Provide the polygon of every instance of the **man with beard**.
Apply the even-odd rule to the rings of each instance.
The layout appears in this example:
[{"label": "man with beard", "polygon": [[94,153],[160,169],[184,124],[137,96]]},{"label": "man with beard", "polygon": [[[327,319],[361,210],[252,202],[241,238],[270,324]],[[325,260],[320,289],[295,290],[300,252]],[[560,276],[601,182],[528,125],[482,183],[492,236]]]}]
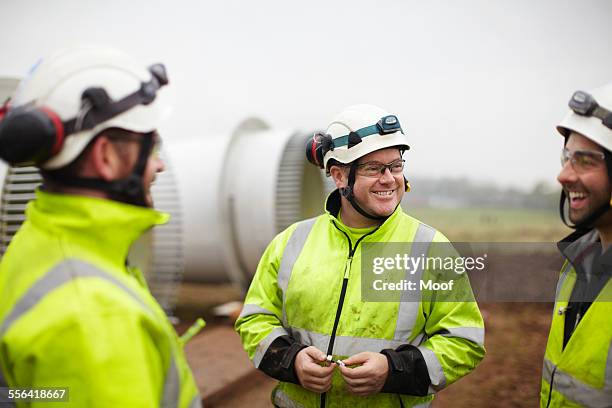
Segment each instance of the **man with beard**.
[{"label": "man with beard", "polygon": [[462,287],[473,301],[435,302],[430,298],[403,302],[396,298],[378,302],[364,301],[361,296],[362,261],[368,244],[393,242],[409,244],[417,256],[425,254],[432,243],[449,243],[441,233],[404,213],[399,204],[409,186],[404,176],[404,152],[409,149],[408,142],[397,117],[375,106],[357,105],[346,109],[331,122],[325,133],[315,135],[307,147],[307,158],[332,177],[337,189],[330,194],[325,205],[326,214],[294,224],[274,238],[263,255],[245,301],[245,306],[236,324],[245,348],[256,367],[281,382],[273,393],[274,405],[282,407],[428,407],[435,392],[454,382],[474,369],[484,355],[484,328],[481,316],[466,278]]},{"label": "man with beard", "polygon": [[[577,230],[559,243],[559,248],[566,260],[557,286],[553,318],[544,360],[541,399],[541,407],[612,407],[612,280],[612,252],[609,248],[612,241],[611,181],[612,177],[612,83],[588,93],[580,90],[574,93],[569,103],[570,112],[556,129],[566,138],[561,159],[562,169],[557,178],[562,187],[560,210],[563,221]],[[565,200],[569,204],[568,214],[571,225],[566,221]]]}]

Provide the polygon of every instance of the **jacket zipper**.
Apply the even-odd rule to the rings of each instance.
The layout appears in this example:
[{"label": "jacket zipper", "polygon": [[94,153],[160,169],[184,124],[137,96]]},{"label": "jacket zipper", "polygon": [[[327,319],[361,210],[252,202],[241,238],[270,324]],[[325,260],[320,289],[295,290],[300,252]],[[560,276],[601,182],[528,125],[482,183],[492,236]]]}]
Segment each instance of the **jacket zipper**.
[{"label": "jacket zipper", "polygon": [[551,401],[553,385],[554,377],[557,367],[558,366],[555,366],[552,371],[550,380],[549,385],[550,383],[549,390],[548,400],[547,403],[546,408],[549,408]]},{"label": "jacket zipper", "polygon": [[[354,254],[358,246],[363,239],[377,231],[379,227],[359,238],[355,244],[355,247],[352,247],[352,243],[350,238],[346,232],[342,230],[332,221],[334,225],[339,231],[345,235],[349,245],[349,253],[345,267],[342,286],[338,306],[327,352],[328,356],[332,354],[336,333],[340,318],[344,301]],[[321,394],[320,404],[321,408],[325,408],[326,402],[326,392]]]}]

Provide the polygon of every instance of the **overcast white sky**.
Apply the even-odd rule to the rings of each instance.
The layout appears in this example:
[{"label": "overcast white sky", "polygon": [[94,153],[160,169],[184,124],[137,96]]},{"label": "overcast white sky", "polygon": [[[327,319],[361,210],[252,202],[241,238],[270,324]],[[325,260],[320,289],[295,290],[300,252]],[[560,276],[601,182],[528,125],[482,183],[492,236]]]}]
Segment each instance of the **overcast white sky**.
[{"label": "overcast white sky", "polygon": [[171,77],[174,111],[165,139],[188,136],[217,137],[228,135],[242,119],[256,114],[274,126],[307,131],[324,127],[337,112],[354,103],[374,103],[398,115],[413,144],[407,158],[408,173],[424,176],[467,176],[473,179],[527,188],[540,179],[553,183],[559,167],[560,138],[553,127],[565,115],[569,98],[575,89],[591,89],[612,80],[612,0],[573,1],[551,0],[346,1],[312,0],[306,2],[276,1],[150,1],[4,0],[0,4],[0,76],[22,76],[36,60],[56,49],[79,43],[109,44],[124,49],[148,63],[165,61]]}]

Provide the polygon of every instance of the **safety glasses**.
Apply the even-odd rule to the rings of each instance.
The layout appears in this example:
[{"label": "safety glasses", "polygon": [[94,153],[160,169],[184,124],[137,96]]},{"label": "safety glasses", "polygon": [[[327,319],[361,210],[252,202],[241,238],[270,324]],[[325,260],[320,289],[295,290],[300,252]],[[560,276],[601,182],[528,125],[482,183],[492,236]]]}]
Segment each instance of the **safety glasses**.
[{"label": "safety glasses", "polygon": [[162,145],[162,140],[157,131],[143,134],[133,133],[129,133],[118,135],[107,135],[107,138],[112,141],[121,142],[135,142],[139,144],[143,143],[143,138],[148,137],[152,138],[153,145],[150,152],[150,157],[159,157],[161,151]]},{"label": "safety glasses", "polygon": [[602,151],[580,150],[571,151],[566,148],[564,148],[561,153],[561,166],[564,167],[569,162],[574,170],[578,173],[582,174],[595,169],[602,165],[605,160],[605,155]]},{"label": "safety glasses", "polygon": [[362,176],[369,177],[380,177],[388,168],[392,175],[399,175],[403,174],[405,159],[398,159],[386,164],[375,162],[368,162],[357,165],[357,174]]}]

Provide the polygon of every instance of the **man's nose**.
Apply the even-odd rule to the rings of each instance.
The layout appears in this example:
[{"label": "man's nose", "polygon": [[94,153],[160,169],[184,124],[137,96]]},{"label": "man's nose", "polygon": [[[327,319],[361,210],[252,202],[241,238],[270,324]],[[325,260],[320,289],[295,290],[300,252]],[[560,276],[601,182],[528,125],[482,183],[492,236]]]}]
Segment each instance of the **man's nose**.
[{"label": "man's nose", "polygon": [[156,172],[159,173],[164,172],[165,170],[165,164],[164,160],[160,157],[159,156],[155,158],[156,162]]},{"label": "man's nose", "polygon": [[563,166],[557,177],[558,182],[562,185],[572,183],[578,180],[577,174],[570,161],[568,160]]},{"label": "man's nose", "polygon": [[385,167],[382,174],[379,179],[381,183],[382,182],[387,182],[385,183],[391,182],[395,179],[394,178],[389,168],[387,167]]}]

